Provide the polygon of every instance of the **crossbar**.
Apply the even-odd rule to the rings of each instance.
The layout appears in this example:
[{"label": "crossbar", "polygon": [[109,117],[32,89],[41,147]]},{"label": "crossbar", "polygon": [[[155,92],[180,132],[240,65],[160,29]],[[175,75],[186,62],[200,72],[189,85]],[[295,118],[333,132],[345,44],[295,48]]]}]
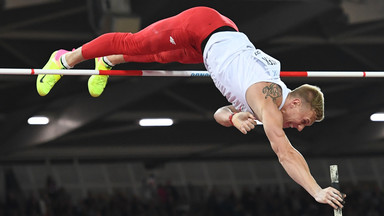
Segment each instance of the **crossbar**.
[{"label": "crossbar", "polygon": [[[0,68],[0,75],[26,75],[49,74],[72,75],[100,75],[123,76],[161,76],[184,77],[200,77],[211,76],[207,71],[190,71],[186,70],[182,71],[158,70],[96,70],[82,69],[60,70],[34,69]],[[384,77],[384,71],[282,71],[280,74],[281,77],[313,77],[336,78],[361,77],[361,78],[370,77]]]}]

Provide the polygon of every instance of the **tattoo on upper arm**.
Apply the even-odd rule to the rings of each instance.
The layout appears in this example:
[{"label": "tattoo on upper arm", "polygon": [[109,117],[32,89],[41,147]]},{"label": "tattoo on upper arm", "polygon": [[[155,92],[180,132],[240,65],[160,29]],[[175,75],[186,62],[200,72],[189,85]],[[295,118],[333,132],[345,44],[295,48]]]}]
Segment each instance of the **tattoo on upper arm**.
[{"label": "tattoo on upper arm", "polygon": [[265,99],[266,99],[270,96],[274,103],[276,103],[276,99],[277,99],[282,96],[282,91],[280,86],[274,83],[270,83],[272,84],[265,86],[262,90],[263,94],[265,94]]}]

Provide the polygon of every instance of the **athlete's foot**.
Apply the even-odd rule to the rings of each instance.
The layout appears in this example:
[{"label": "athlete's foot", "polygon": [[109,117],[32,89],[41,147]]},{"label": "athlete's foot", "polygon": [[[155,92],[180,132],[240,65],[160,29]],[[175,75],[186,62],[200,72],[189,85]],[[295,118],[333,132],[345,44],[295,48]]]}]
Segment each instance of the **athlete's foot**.
[{"label": "athlete's foot", "polygon": [[[38,92],[40,96],[44,96],[48,94],[55,84],[59,81],[62,76],[63,75],[59,75],[40,74],[37,78],[36,83],[36,87]],[[62,64],[60,59],[62,55],[63,55],[69,51],[61,49],[52,53],[51,57],[43,68],[44,69],[65,69],[65,68]]]},{"label": "athlete's foot", "polygon": [[[89,78],[88,83],[88,88],[90,95],[94,97],[98,97],[103,93],[104,89],[106,86],[109,76],[107,75],[93,75]],[[103,57],[100,57],[95,59],[95,69],[98,70],[111,70],[112,68],[113,67],[104,62]]]}]

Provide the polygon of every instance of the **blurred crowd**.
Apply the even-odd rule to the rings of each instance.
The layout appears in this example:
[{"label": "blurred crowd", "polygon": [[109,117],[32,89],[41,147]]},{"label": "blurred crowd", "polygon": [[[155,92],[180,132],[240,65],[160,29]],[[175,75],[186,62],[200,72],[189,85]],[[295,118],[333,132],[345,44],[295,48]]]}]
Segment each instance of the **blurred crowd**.
[{"label": "blurred crowd", "polygon": [[[0,215],[13,216],[131,216],[321,216],[333,214],[331,207],[317,202],[301,188],[293,189],[283,192],[278,188],[245,188],[238,194],[222,191],[216,188],[206,189],[191,185],[186,188],[175,188],[170,181],[163,184],[157,184],[153,178],[144,180],[138,195],[127,191],[116,191],[112,193],[95,193],[89,192],[85,198],[74,201],[65,188],[57,187],[53,179],[48,176],[46,186],[38,195],[21,195],[19,190],[7,190],[5,199],[0,205]],[[374,184],[359,184],[359,186],[346,186],[343,190],[348,195],[343,213],[349,216],[379,216],[384,214],[384,191]]]}]

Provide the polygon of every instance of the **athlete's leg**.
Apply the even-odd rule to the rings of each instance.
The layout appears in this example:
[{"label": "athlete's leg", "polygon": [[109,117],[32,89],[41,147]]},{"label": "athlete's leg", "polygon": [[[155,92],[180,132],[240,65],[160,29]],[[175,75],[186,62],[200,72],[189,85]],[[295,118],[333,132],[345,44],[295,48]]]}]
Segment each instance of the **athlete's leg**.
[{"label": "athlete's leg", "polygon": [[[123,55],[123,59],[114,57],[108,56],[108,59],[112,58],[114,63],[135,62],[140,62],[144,63],[151,62],[164,63],[177,62],[185,64],[197,64],[202,62],[202,56],[196,52],[192,52],[188,53],[189,52],[185,49],[177,49],[179,50],[165,51],[159,53],[146,55]],[[120,62],[123,61],[125,62]]]},{"label": "athlete's leg", "polygon": [[[216,29],[223,26],[230,26],[237,30],[236,25],[230,20],[211,8],[203,7],[197,7],[185,11],[175,16],[157,22],[151,25],[139,32],[134,34],[130,33],[109,33],[102,35],[79,48],[58,57],[59,66],[70,68],[85,60],[99,57],[125,54],[124,61],[153,62],[169,63],[167,62],[199,63],[203,62],[201,46],[202,41],[211,33]],[[57,79],[53,84],[47,85],[46,95],[57,81]],[[37,84],[38,88],[46,83],[41,82]],[[52,75],[41,75],[45,77],[49,77]]]},{"label": "athlete's leg", "polygon": [[186,47],[190,47],[189,40],[183,33],[183,20],[181,14],[179,15],[159,21],[134,34],[130,33],[123,33],[117,32],[104,34],[77,49],[75,52],[69,53],[65,56],[66,60],[71,67],[82,61],[99,57],[119,54],[123,54],[132,56],[137,55],[153,55],[164,51],[181,49]]},{"label": "athlete's leg", "polygon": [[[188,51],[185,49],[177,49],[179,50],[164,51],[159,53],[143,55],[111,55],[104,57],[108,59],[111,64],[110,66],[114,66],[118,64],[129,62],[134,62],[147,63],[151,62],[164,63],[177,62],[187,64],[196,64],[202,62],[202,57],[199,53],[195,52],[190,52],[187,54]],[[81,62],[85,60],[81,53],[81,47],[75,51],[65,54],[66,61],[67,61],[69,66],[72,67]]]},{"label": "athlete's leg", "polygon": [[[137,56],[157,55],[162,52],[184,49],[185,53],[181,56],[183,61],[187,61],[190,55],[194,63],[196,55],[201,55],[201,42],[212,32],[216,29],[223,26],[230,26],[237,30],[236,25],[230,20],[211,8],[203,7],[197,7],[185,11],[177,15],[157,22],[149,26],[137,33],[107,33],[91,41],[75,51],[74,56],[69,52],[65,57],[69,65],[73,66],[78,63],[87,59],[118,54],[122,54],[130,56]],[[168,62],[177,61],[174,57],[180,56],[180,52],[174,55],[167,55],[161,54],[162,60]],[[145,60],[138,60],[145,63]],[[157,59],[155,56],[151,59]],[[202,62],[202,55],[200,61]]]},{"label": "athlete's leg", "polygon": [[110,63],[109,62],[110,66],[113,66],[127,62],[124,57],[124,55],[120,55],[122,54],[118,55],[112,55],[104,57],[105,58],[107,58]]},{"label": "athlete's leg", "polygon": [[76,49],[71,52],[66,53],[62,58],[65,58],[66,62],[67,62],[68,66],[73,67],[77,64],[86,60],[88,60],[83,57],[82,52],[82,47]]},{"label": "athlete's leg", "polygon": [[100,57],[119,54],[134,55],[146,55],[155,54],[167,50],[177,50],[189,45],[189,40],[188,35],[182,34],[181,32],[184,28],[183,24],[187,15],[191,13],[186,11],[178,15],[157,22],[145,28],[137,33],[126,33],[116,32],[104,34],[89,42],[72,52],[70,52],[63,56],[70,67],[72,67],[85,60]]}]

